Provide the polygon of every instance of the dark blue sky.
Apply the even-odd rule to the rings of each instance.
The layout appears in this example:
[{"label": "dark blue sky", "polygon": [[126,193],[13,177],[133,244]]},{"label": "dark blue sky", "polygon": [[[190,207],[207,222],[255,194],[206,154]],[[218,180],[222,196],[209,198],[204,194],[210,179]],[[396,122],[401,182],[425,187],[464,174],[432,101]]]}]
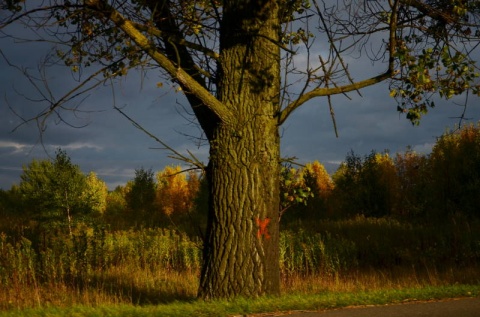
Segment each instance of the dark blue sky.
[{"label": "dark blue sky", "polygon": [[[170,164],[182,164],[169,158],[169,152],[155,149],[161,146],[130,124],[112,105],[119,107],[149,131],[180,152],[185,153],[188,149],[206,163],[208,156],[208,146],[198,144],[199,131],[197,126],[191,124],[189,115],[183,110],[189,107],[181,92],[176,92],[175,87],[169,86],[154,70],[145,74],[132,72],[113,86],[105,86],[89,93],[77,112],[62,112],[62,118],[52,116],[46,123],[45,130],[41,135],[36,121],[23,124],[19,116],[29,118],[46,105],[25,100],[22,96],[33,97],[38,95],[19,70],[8,66],[5,60],[0,58],[0,188],[9,189],[14,183],[19,183],[22,166],[34,159],[44,159],[54,155],[58,147],[63,148],[75,163],[85,172],[93,171],[113,189],[117,185],[122,185],[134,177],[134,169],[142,167],[158,171]],[[350,150],[365,156],[372,150],[382,151],[387,148],[393,153],[404,150],[408,146],[421,153],[428,153],[437,138],[449,127],[454,127],[463,109],[454,103],[463,103],[463,96],[441,102],[424,117],[420,126],[412,126],[410,122],[396,112],[396,101],[389,97],[389,86],[385,83],[362,90],[362,98],[355,93],[350,93],[351,100],[343,96],[332,97],[338,127],[339,139],[335,136],[326,98],[315,99],[296,111],[281,128],[282,142],[282,155],[286,157],[296,156],[300,164],[318,159],[332,173]],[[37,65],[50,50],[46,43],[16,43],[10,38],[0,38],[0,48],[12,63],[28,67],[32,74],[36,74]],[[57,95],[71,88],[75,83],[69,71],[62,67],[50,68],[45,76],[48,80],[49,91]],[[380,66],[372,67],[370,62],[352,58],[350,66],[356,80],[385,70]],[[478,97],[471,97],[466,115],[473,122],[480,120],[480,106]],[[163,88],[156,87],[159,80],[164,83]],[[63,121],[75,126],[85,126],[80,128],[70,126]]]}]

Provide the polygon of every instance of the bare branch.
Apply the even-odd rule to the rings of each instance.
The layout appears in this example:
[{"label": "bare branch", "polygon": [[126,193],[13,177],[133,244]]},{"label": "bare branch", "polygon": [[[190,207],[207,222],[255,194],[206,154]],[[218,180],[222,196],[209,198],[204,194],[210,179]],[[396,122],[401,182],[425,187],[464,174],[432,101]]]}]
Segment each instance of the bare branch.
[{"label": "bare branch", "polygon": [[129,116],[118,107],[114,105],[114,109],[124,116],[127,120],[131,122],[133,126],[141,131],[153,139],[164,147],[163,149],[170,151],[173,155],[168,157],[178,160],[182,161],[198,168],[205,171],[205,165],[196,158],[191,152],[187,150],[190,157],[185,156],[168,145],[150,132],[144,128],[141,124],[137,123],[134,119]]},{"label": "bare branch", "polygon": [[[390,29],[388,49],[389,53],[389,57],[387,70],[383,74],[375,76],[365,80],[355,82],[342,55],[346,50],[356,46],[359,42],[359,39],[353,39],[352,43],[348,44],[346,48],[341,48],[342,42],[338,42],[340,38],[336,37],[339,33],[333,29],[332,25],[328,24],[323,12],[328,12],[330,9],[322,8],[314,0],[314,7],[320,22],[319,29],[326,35],[329,46],[329,57],[326,62],[320,55],[319,57],[321,65],[320,68],[323,72],[319,86],[305,93],[305,87],[297,99],[286,106],[281,112],[279,119],[279,125],[283,124],[292,112],[309,100],[315,98],[325,96],[329,97],[336,94],[345,94],[352,91],[355,91],[360,94],[360,89],[380,82],[392,78],[394,67],[394,57],[396,42],[396,20],[398,5],[395,4],[390,14],[390,28],[383,28],[386,30]],[[338,81],[332,79],[335,73],[345,76],[349,83],[344,85],[339,85]],[[356,27],[348,20],[340,20],[335,17],[334,22],[340,22],[340,26],[345,28]],[[363,33],[362,37],[378,31],[373,28],[375,24],[373,21],[368,32],[361,32],[351,33],[349,35]],[[330,113],[335,127],[336,125],[333,113],[333,109],[329,100]],[[327,68],[326,64],[328,61],[331,63]],[[336,13],[328,13],[332,16]]]}]

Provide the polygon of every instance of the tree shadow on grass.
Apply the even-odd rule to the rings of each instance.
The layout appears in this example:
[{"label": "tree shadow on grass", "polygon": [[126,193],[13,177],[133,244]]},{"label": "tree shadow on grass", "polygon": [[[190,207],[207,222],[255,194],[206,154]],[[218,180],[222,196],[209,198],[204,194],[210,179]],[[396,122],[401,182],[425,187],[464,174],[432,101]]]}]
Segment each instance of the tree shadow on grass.
[{"label": "tree shadow on grass", "polygon": [[100,276],[90,280],[87,287],[91,289],[95,289],[115,298],[122,302],[128,302],[134,305],[149,305],[166,304],[181,301],[192,301],[196,299],[196,294],[190,290],[183,287],[177,283],[168,279],[151,281],[144,283],[146,285],[137,285],[133,281],[133,277],[117,276]]}]

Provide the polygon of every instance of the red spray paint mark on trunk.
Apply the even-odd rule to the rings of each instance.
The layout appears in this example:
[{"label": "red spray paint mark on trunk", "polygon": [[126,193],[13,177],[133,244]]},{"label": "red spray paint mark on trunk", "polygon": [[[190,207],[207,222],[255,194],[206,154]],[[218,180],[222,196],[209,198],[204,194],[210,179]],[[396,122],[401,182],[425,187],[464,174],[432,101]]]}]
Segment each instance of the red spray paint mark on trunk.
[{"label": "red spray paint mark on trunk", "polygon": [[257,225],[259,228],[257,232],[257,238],[261,238],[263,236],[267,239],[271,238],[268,232],[268,226],[270,222],[271,219],[267,217],[263,220],[259,219],[261,218],[256,218],[256,221]]}]

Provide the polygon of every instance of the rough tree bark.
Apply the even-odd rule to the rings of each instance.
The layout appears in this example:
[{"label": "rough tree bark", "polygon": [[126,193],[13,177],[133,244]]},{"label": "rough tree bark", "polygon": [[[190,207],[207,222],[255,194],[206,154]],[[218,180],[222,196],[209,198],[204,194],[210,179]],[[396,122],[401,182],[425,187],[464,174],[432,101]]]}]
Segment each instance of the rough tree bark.
[{"label": "rough tree bark", "polygon": [[207,171],[210,184],[210,208],[199,296],[203,298],[229,297],[233,295],[254,296],[279,293],[279,252],[278,248],[279,228],[278,222],[280,143],[278,128],[280,77],[279,69],[280,53],[278,45],[280,26],[278,16],[279,7],[276,1],[241,1],[242,5],[227,1],[224,5],[218,76],[218,99],[231,110],[236,119],[229,124],[219,124],[210,140],[210,163]]}]

